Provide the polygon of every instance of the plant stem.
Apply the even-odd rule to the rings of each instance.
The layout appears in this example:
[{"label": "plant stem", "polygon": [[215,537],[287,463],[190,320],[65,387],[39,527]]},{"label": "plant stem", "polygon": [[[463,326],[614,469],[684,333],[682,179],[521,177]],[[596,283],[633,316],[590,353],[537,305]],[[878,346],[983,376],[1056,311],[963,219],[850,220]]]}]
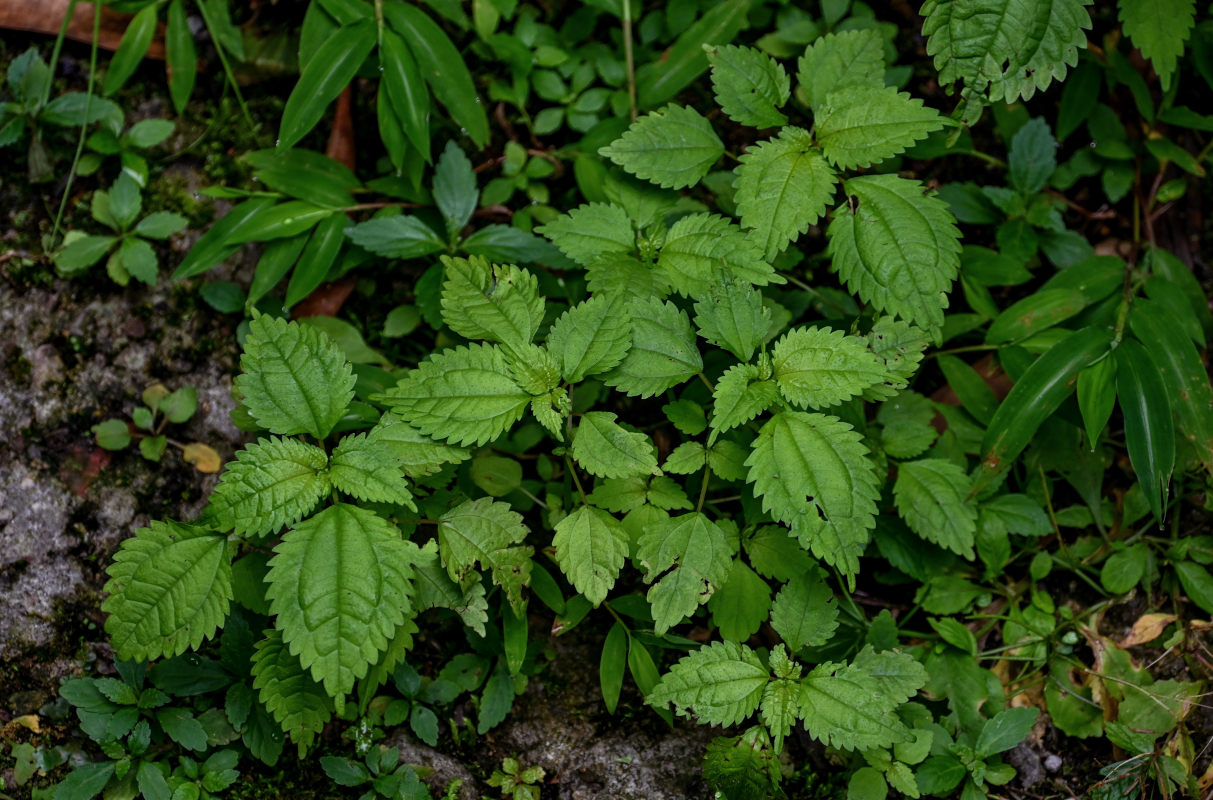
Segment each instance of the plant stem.
[{"label": "plant stem", "polygon": [[622,12],[623,34],[630,117],[633,122],[638,118],[638,110],[632,32],[631,0],[622,0]]},{"label": "plant stem", "polygon": [[57,246],[58,235],[83,149],[88,128],[88,121],[94,92],[100,24],[100,2],[94,2],[94,17],[86,97],[76,149],[48,243],[53,247]]},{"label": "plant stem", "polygon": [[214,44],[227,80],[232,89],[243,114],[249,126],[255,130],[258,127],[251,114],[239,88],[221,42],[215,34],[215,28],[208,12],[206,3],[200,2],[197,6]]},{"label": "plant stem", "polygon": [[[52,77],[58,63],[63,43],[78,0],[70,0],[51,54],[50,67]],[[44,86],[38,105],[39,109],[43,108],[49,100],[53,80],[48,80]]]}]

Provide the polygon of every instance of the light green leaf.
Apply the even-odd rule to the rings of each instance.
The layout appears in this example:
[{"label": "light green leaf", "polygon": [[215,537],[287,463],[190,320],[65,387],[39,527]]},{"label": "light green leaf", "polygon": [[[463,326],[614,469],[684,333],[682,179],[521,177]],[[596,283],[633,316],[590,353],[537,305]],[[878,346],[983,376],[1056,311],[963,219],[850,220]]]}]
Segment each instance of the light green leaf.
[{"label": "light green leaf", "polygon": [[676,663],[646,697],[646,702],[661,709],[671,703],[681,716],[693,714],[702,724],[736,725],[758,710],[764,690],[770,679],[769,673],[755,653],[748,646],[731,642],[715,642],[685,656]]},{"label": "light green leaf", "polygon": [[458,235],[470,220],[476,208],[479,197],[476,176],[470,161],[456,142],[449,140],[435,168],[433,191],[434,200],[446,223],[448,232],[452,236]]},{"label": "light green leaf", "polygon": [[412,259],[442,251],[446,245],[433,229],[416,217],[400,215],[375,218],[345,229],[346,236],[358,246],[384,257],[399,259]]},{"label": "light green leaf", "polygon": [[484,257],[473,256],[469,259],[442,256],[445,278],[442,293],[442,312],[444,321],[457,333],[467,338],[501,342],[517,350],[530,343],[543,320],[544,300],[538,293],[536,277],[530,272],[512,265],[493,265]]},{"label": "light green leaf", "polygon": [[276,548],[266,579],[266,592],[277,626],[294,655],[331,697],[341,700],[378,658],[410,611],[411,583],[415,546],[402,539],[398,528],[372,512],[346,503],[330,507],[294,527]]},{"label": "light green leaf", "polygon": [[790,659],[782,645],[777,645],[770,653],[770,664],[773,678],[764,689],[760,710],[760,717],[774,737],[774,747],[777,752],[782,749],[783,740],[790,732],[793,725],[803,714],[800,704],[802,690],[800,682],[803,667]]},{"label": "light green leaf", "polygon": [[747,283],[740,281],[730,281],[712,287],[707,297],[695,303],[695,323],[701,336],[708,341],[727,350],[744,362],[748,362],[758,346],[764,342],[771,327],[771,310],[764,305],[762,294]]},{"label": "light green leaf", "polygon": [[591,202],[572,210],[535,230],[550,239],[566,256],[586,267],[600,256],[608,253],[631,254],[635,247],[635,236],[630,219],[624,209],[612,203]]},{"label": "light green leaf", "polygon": [[109,595],[101,607],[109,615],[105,626],[119,659],[143,661],[179,655],[188,649],[198,649],[204,640],[214,635],[227,616],[232,593],[231,557],[225,536],[200,528],[173,522],[154,522],[123,542],[107,571],[110,577],[104,589]]},{"label": "light green leaf", "polygon": [[724,145],[716,135],[708,121],[692,108],[671,104],[660,110],[649,113],[632,124],[622,137],[599,150],[599,154],[609,159],[628,172],[665,188],[678,189],[693,185],[705,176],[724,152]]},{"label": "light green leaf", "polygon": [[415,511],[416,507],[401,468],[390,445],[381,438],[373,434],[358,434],[345,437],[332,452],[329,476],[335,488],[359,500],[403,505]]},{"label": "light green leaf", "polygon": [[817,110],[823,106],[828,95],[836,91],[843,91],[853,86],[883,87],[885,68],[883,38],[878,28],[866,28],[838,33],[830,33],[811,44],[799,59],[797,81],[807,94],[810,108]]},{"label": "light green leaf", "polygon": [[605,599],[628,555],[629,537],[618,521],[606,512],[590,506],[582,506],[557,523],[552,541],[555,551],[555,559],[572,585],[596,607]]},{"label": "light green leaf", "polygon": [[261,702],[283,729],[298,746],[301,758],[332,716],[332,702],[321,685],[314,680],[289,651],[279,630],[268,630],[264,640],[257,643],[252,665],[253,687],[258,690]]},{"label": "light green leaf", "polygon": [[54,254],[53,259],[61,274],[70,274],[94,265],[108,253],[118,239],[117,237],[86,235],[73,238],[60,250]]},{"label": "light green leaf", "polygon": [[892,175],[874,175],[851,179],[844,184],[847,194],[859,201],[856,210],[837,213],[828,230],[829,250],[835,269],[851,291],[880,310],[901,317],[929,330],[938,330],[942,325],[948,292],[958,272],[960,255],[959,232],[945,202],[922,192],[922,184]]},{"label": "light green leaf", "polygon": [[874,354],[868,349],[866,340],[857,336],[847,336],[841,331],[809,327],[791,330],[775,344],[773,350],[774,377],[783,396],[794,405],[822,408],[835,405],[857,395],[886,378],[886,370]]},{"label": "light green leaf", "polygon": [[747,364],[738,364],[728,369],[717,382],[713,395],[714,401],[711,423],[713,436],[748,422],[774,404],[780,399],[777,385],[772,380],[761,380],[758,367]]},{"label": "light green leaf", "polygon": [[520,613],[522,606],[521,588],[529,583],[533,549],[529,546],[514,546],[524,540],[527,530],[520,515],[513,511],[508,504],[484,498],[473,501],[467,501],[443,514],[438,524],[438,536],[443,563],[451,579],[464,586],[476,563],[492,571],[494,582],[503,588],[515,613]]},{"label": "light green leaf", "polygon": [[657,465],[656,448],[650,438],[642,433],[629,432],[615,422],[616,415],[609,412],[587,412],[581,418],[573,438],[571,454],[584,469],[597,477],[622,478],[662,474]]},{"label": "light green leaf", "polygon": [[783,283],[782,279],[764,259],[762,251],[733,223],[717,215],[703,213],[689,215],[677,221],[668,231],[656,265],[658,273],[677,293],[696,298],[706,298],[716,285],[735,278],[748,283],[762,286],[771,283]]},{"label": "light green leaf", "polygon": [[444,464],[461,462],[469,457],[470,453],[465,449],[434,441],[403,421],[396,415],[390,413],[384,415],[379,424],[371,431],[370,436],[386,445],[401,467],[406,476],[416,479],[439,472]]},{"label": "light green leaf", "polygon": [[975,748],[979,758],[983,758],[1012,749],[1023,741],[1030,733],[1039,713],[1039,709],[1030,707],[1017,707],[1002,711],[986,721],[979,735]]},{"label": "light green leaf", "polygon": [[631,344],[631,326],[624,311],[625,304],[615,298],[596,296],[564,312],[552,325],[547,338],[547,348],[559,366],[563,377],[571,383],[577,383],[586,377],[612,369],[622,361]]},{"label": "light green leaf", "polygon": [[711,78],[716,99],[724,113],[740,124],[758,128],[767,128],[785,125],[788,119],[776,109],[787,103],[790,96],[790,81],[782,66],[773,59],[755,48],[728,45],[724,46],[704,46],[711,69]]},{"label": "light green leaf", "polygon": [[771,591],[766,582],[741,560],[736,560],[730,570],[728,580],[709,598],[708,605],[713,621],[723,638],[730,641],[743,642],[758,631],[767,618],[771,607]]},{"label": "light green leaf", "polygon": [[603,379],[606,384],[617,388],[631,396],[650,397],[687,380],[703,370],[702,360],[687,315],[673,304],[650,297],[628,306],[632,327],[632,346],[621,363]]},{"label": "light green leaf", "polygon": [[847,169],[870,166],[902,152],[932,132],[943,127],[943,119],[936,110],[923,106],[922,101],[899,92],[893,87],[859,85],[846,88],[828,95],[816,113],[817,139],[827,159],[837,167]]},{"label": "light green leaf", "polygon": [[691,474],[703,468],[707,461],[707,453],[702,444],[698,442],[684,442],[670,453],[664,465],[664,470],[669,473],[680,475],[686,475]]},{"label": "light green leaf", "polygon": [[222,530],[231,530],[238,535],[258,537],[273,533],[302,519],[330,489],[330,482],[325,470],[328,465],[328,458],[323,449],[292,439],[270,437],[245,447],[227,467],[210,499],[210,512]]},{"label": "light green leaf", "polygon": [[945,459],[929,458],[900,464],[893,491],[895,503],[899,513],[913,531],[920,536],[969,559],[974,557],[977,511],[975,505],[966,499],[973,483],[963,468]]},{"label": "light green leaf", "polygon": [[724,532],[703,513],[692,513],[671,518],[648,528],[638,543],[637,557],[645,571],[645,581],[653,584],[646,596],[652,608],[656,633],[660,636],[709,599],[728,578],[732,564],[732,552]]},{"label": "light green leaf", "polygon": [[773,627],[794,654],[804,647],[817,647],[825,644],[833,635],[838,626],[838,610],[833,593],[820,569],[815,569],[808,573],[794,578],[781,589],[772,604],[770,620]]},{"label": "light green leaf", "polygon": [[740,157],[734,184],[736,191],[735,200],[743,227],[753,230],[752,235],[767,259],[772,259],[790,243],[794,241],[822,216],[833,195],[837,177],[808,132],[800,128],[791,126],[783,129],[777,137],[755,145]]},{"label": "light green leaf", "polygon": [[251,321],[241,362],[242,374],[236,378],[235,387],[242,397],[242,402],[259,425],[279,435],[306,433],[323,440],[343,416],[353,395],[354,379],[350,365],[332,340],[315,328],[263,315]]},{"label": "light green leaf", "polygon": [[415,601],[418,611],[439,607],[447,608],[456,612],[466,626],[481,636],[485,636],[485,626],[488,620],[488,608],[484,581],[473,580],[464,588],[453,581],[439,560],[437,540],[430,540],[419,551],[415,569],[414,585],[416,594]]},{"label": "light green leaf", "polygon": [[882,693],[880,683],[867,671],[857,666],[824,662],[803,678],[800,705],[805,726],[812,736],[828,746],[846,750],[870,750],[912,740],[911,735],[894,711],[899,701]]},{"label": "light green leaf", "polygon": [[930,339],[924,331],[905,322],[889,317],[879,317],[868,334],[869,346],[873,352],[884,364],[888,372],[885,381],[865,390],[863,396],[865,400],[874,401],[886,400],[895,396],[907,386],[910,378],[916,373]]}]

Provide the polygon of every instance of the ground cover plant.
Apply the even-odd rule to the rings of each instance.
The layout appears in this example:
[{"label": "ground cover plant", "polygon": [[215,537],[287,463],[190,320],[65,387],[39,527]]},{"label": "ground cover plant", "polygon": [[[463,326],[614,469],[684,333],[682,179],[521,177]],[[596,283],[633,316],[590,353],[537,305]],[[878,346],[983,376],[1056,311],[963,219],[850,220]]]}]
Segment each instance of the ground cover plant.
[{"label": "ground cover plant", "polygon": [[[212,0],[115,4],[135,16],[109,64],[87,72],[88,90],[53,99],[51,65],[35,47],[12,58],[1,145],[29,139],[30,180],[58,162],[42,141],[42,124],[78,129],[62,144],[73,167],[44,238],[44,268],[76,281],[104,257],[112,283],[182,281],[210,313],[231,315],[241,351],[232,419],[248,436],[194,517],[154,520],[122,542],[107,565],[102,610],[118,676],[76,677],[60,689],[93,746],[68,758],[51,743],[18,733],[11,748],[13,784],[53,799],[245,797],[240,771],[315,760],[336,795],[406,798],[469,796],[458,780],[443,785],[385,741],[391,731],[466,756],[506,721],[518,699],[539,684],[596,683],[604,716],[662,726],[721,726],[702,754],[702,797],[1094,797],[1203,796],[1213,788],[1212,625],[1213,391],[1205,362],[1213,324],[1202,243],[1213,116],[1213,24],[1196,4],[1051,0],[929,0],[916,10],[846,2],[474,4],[314,0],[285,15],[297,32],[295,68],[277,116],[232,158],[234,177],[199,190],[229,210],[176,252],[187,216],[149,204],[171,120],[127,121],[114,97],[137,72],[164,11],[169,101],[181,116],[197,88],[195,28],[209,30],[217,85],[251,116],[235,77],[264,20]],[[193,390],[155,387],[92,430],[100,447],[160,459],[169,425],[194,415]],[[483,797],[566,797],[550,766],[508,756],[479,772]],[[556,673],[553,641],[576,630],[593,644],[574,675]],[[210,279],[212,269],[253,248],[248,274]],[[218,454],[181,447],[204,473]],[[1049,752],[1079,752],[1060,773]]]}]

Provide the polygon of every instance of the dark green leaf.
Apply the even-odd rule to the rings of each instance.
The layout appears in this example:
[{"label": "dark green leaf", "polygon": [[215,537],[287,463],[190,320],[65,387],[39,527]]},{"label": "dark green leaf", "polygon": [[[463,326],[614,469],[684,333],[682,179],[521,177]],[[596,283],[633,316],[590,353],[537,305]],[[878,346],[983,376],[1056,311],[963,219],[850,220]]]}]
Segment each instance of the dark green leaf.
[{"label": "dark green leaf", "polygon": [[240,245],[231,243],[230,236],[240,235],[262,210],[267,208],[275,202],[273,198],[257,197],[248,200],[235,207],[198,240],[174,273],[173,278],[179,280],[197,275],[208,270],[222,261],[239,249]]},{"label": "dark green leaf", "polygon": [[609,713],[614,714],[619,698],[623,681],[629,637],[626,628],[617,620],[609,632],[604,642],[599,664],[600,682],[604,703]]},{"label": "dark green leaf", "polygon": [[324,282],[337,258],[345,239],[344,232],[348,221],[342,214],[334,214],[322,220],[313,231],[292,275],[288,286],[284,303],[288,308],[301,301]]},{"label": "dark green leaf", "polygon": [[712,7],[697,21],[681,33],[677,40],[661,57],[637,70],[636,80],[638,104],[641,109],[648,109],[664,103],[690,84],[708,68],[708,60],[703,45],[726,45],[732,43],[743,26],[750,8],[749,0],[727,0]]},{"label": "dark green leaf", "polygon": [[384,29],[380,54],[380,61],[383,78],[382,84],[390,101],[390,106],[413,147],[429,161],[430,157],[430,135],[429,126],[430,96],[422,73],[408,46],[398,33],[390,29]]},{"label": "dark green leaf", "polygon": [[351,192],[360,186],[360,182],[350,170],[339,162],[320,153],[304,149],[272,149],[248,152],[241,158],[255,169],[253,177],[270,188],[315,205],[330,208],[345,208],[355,204]]},{"label": "dark green leaf", "polygon": [[177,114],[183,113],[194,88],[197,71],[197,56],[192,34],[189,28],[182,0],[172,0],[168,8],[165,46],[170,96]]},{"label": "dark green leaf", "polygon": [[322,44],[313,58],[304,69],[283,110],[277,147],[285,149],[294,146],[319,122],[328,106],[352,80],[360,67],[376,44],[376,27],[370,20],[342,27]]},{"label": "dark green leaf", "polygon": [[135,15],[130,22],[110,63],[102,88],[104,94],[109,95],[120,89],[133,73],[142,60],[155,34],[157,19],[158,4],[153,3],[147,5]]},{"label": "dark green leaf", "polygon": [[1124,339],[1115,353],[1117,394],[1125,420],[1125,438],[1131,462],[1140,481],[1151,509],[1159,522],[1163,520],[1169,483],[1175,464],[1175,436],[1170,399],[1160,371],[1144,346],[1133,339]]},{"label": "dark green leaf", "polygon": [[431,228],[416,217],[399,215],[374,219],[346,229],[346,235],[358,246],[382,256],[401,259],[416,258],[443,250],[446,246],[442,238]]}]

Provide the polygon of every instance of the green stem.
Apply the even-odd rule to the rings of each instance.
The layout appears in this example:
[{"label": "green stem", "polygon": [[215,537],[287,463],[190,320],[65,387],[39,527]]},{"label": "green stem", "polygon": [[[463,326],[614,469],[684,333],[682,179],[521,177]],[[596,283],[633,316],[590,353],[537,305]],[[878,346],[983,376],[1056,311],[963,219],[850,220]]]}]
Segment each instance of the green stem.
[{"label": "green stem", "polygon": [[227,80],[232,89],[243,114],[249,126],[255,130],[258,127],[242,95],[227,57],[224,48],[215,33],[216,28],[213,24],[207,8],[207,3],[199,2],[197,6],[214,44]]},{"label": "green stem", "polygon": [[622,13],[623,35],[628,91],[630,118],[634,123],[638,116],[638,109],[632,34],[632,23],[631,0],[622,0]]},{"label": "green stem", "polygon": [[[52,75],[58,63],[62,47],[70,22],[74,15],[74,11],[78,0],[70,0],[51,54],[50,67]],[[49,99],[53,81],[49,79],[44,86],[38,105],[39,109],[45,107]]]},{"label": "green stem", "polygon": [[89,116],[94,92],[99,39],[101,2],[95,2],[93,29],[85,104],[76,148],[49,240],[50,249],[57,246],[58,235],[82,154],[87,133]]},{"label": "green stem", "polygon": [[710,472],[709,467],[705,464],[703,471],[703,477],[700,492],[696,509],[696,513],[701,513],[705,503],[708,488],[710,480]]}]

